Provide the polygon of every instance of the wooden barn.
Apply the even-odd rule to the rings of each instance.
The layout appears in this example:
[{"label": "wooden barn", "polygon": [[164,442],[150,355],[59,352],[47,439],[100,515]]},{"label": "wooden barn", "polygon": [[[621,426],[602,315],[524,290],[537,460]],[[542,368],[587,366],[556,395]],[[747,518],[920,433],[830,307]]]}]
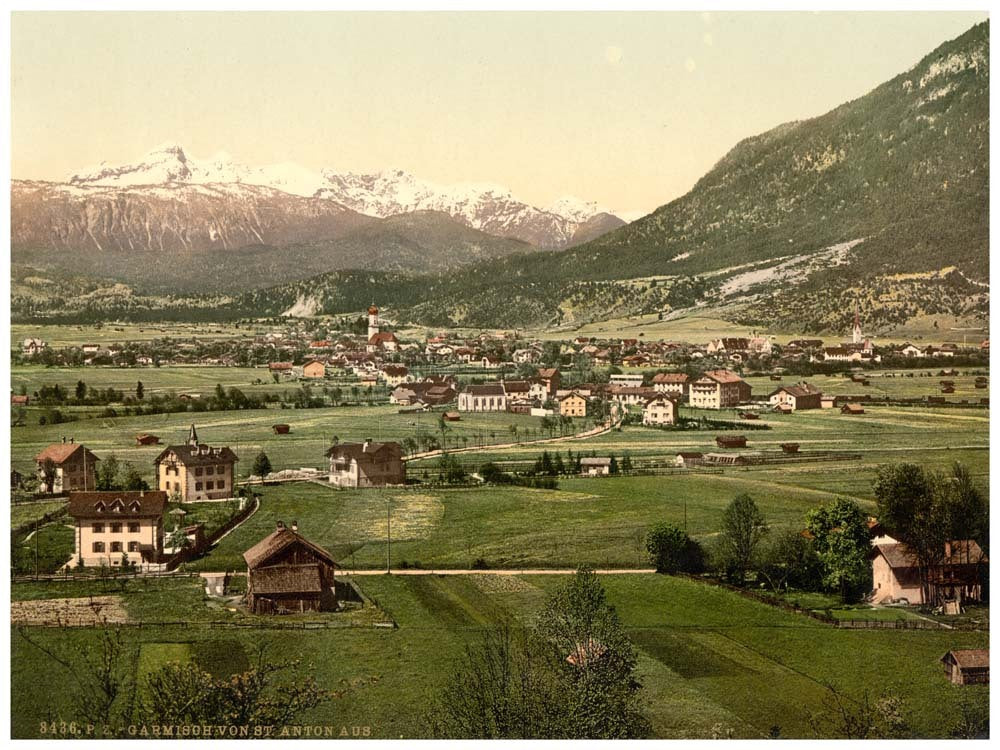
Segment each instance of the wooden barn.
[{"label": "wooden barn", "polygon": [[717,436],[716,439],[717,446],[720,448],[744,448],[747,444],[747,440],[745,436],[739,435],[735,435],[731,436]]},{"label": "wooden barn", "polygon": [[282,435],[285,434],[289,434],[290,430],[290,426],[287,424],[276,424],[272,426],[274,434]]},{"label": "wooden barn", "polygon": [[841,408],[841,413],[848,415],[860,415],[865,413],[864,408],[860,404],[846,403]]},{"label": "wooden barn", "polygon": [[444,420],[452,422],[460,421],[461,415],[457,412],[453,411],[445,412],[443,416]]},{"label": "wooden barn", "polygon": [[795,454],[799,452],[799,443],[788,442],[786,443],[782,443],[780,446],[783,452],[787,454]]},{"label": "wooden barn", "polygon": [[945,673],[954,685],[989,684],[989,649],[976,649],[974,650],[951,650],[940,659],[944,666]]},{"label": "wooden barn", "polygon": [[758,420],[760,416],[756,413],[752,412],[741,412],[739,416],[741,419],[748,420]]},{"label": "wooden barn", "polygon": [[295,523],[289,528],[281,520],[274,531],[243,554],[248,567],[246,602],[249,611],[256,614],[282,614],[335,609],[337,605],[334,579],[336,564],[328,552],[301,536]]},{"label": "wooden barn", "polygon": [[136,437],[136,443],[141,446],[150,445],[155,445],[159,444],[160,440],[158,436],[150,434],[138,434]]}]

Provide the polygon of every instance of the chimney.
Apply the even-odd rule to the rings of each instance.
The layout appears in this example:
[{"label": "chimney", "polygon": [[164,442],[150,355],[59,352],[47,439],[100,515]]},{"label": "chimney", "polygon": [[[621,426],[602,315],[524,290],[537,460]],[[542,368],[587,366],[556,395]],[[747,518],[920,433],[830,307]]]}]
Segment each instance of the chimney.
[{"label": "chimney", "polygon": [[294,533],[298,531],[298,527],[297,520],[293,520],[291,525],[291,529]]},{"label": "chimney", "polygon": [[280,531],[284,529],[285,528],[285,524],[282,520],[278,520],[276,523],[276,530]]},{"label": "chimney", "polygon": [[365,440],[363,446],[363,452],[367,452],[369,450],[371,443],[371,438],[369,437],[370,438],[365,438]]}]

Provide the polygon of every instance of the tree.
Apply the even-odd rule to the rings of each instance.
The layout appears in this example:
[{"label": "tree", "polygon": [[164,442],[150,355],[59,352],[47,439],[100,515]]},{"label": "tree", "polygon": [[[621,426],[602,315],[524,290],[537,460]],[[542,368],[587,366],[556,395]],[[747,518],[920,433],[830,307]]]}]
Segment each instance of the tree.
[{"label": "tree", "polygon": [[908,723],[905,716],[906,704],[900,696],[888,690],[875,699],[867,689],[858,699],[853,699],[828,686],[828,692],[823,702],[823,712],[812,716],[810,722],[818,738],[868,739],[898,739],[908,736]]},{"label": "tree", "polygon": [[76,383],[75,392],[75,397],[76,401],[81,402],[85,400],[87,391],[87,387],[84,381],[80,380]]},{"label": "tree", "polygon": [[617,460],[615,456],[611,455],[610,459],[609,472],[612,475],[617,475],[619,472],[619,465]]},{"label": "tree", "polygon": [[561,475],[565,473],[565,465],[562,456],[558,452],[554,452],[553,465],[554,474]]},{"label": "tree", "polygon": [[144,386],[141,380],[137,382],[135,390],[135,395],[138,400],[142,400],[144,397]]},{"label": "tree", "polygon": [[626,451],[623,455],[621,466],[621,473],[626,475],[631,473],[633,470],[633,465],[632,460],[630,454]]},{"label": "tree", "polygon": [[839,498],[831,505],[815,509],[807,514],[807,528],[813,537],[813,545],[823,567],[823,583],[827,588],[839,591],[843,601],[856,601],[871,588],[870,537],[866,515],[854,501],[846,498]]},{"label": "tree", "polygon": [[48,493],[53,493],[55,481],[57,474],[57,467],[52,458],[46,457],[42,462],[41,466],[42,480],[44,491]]},{"label": "tree", "polygon": [[258,652],[255,665],[243,672],[226,677],[216,677],[194,665],[170,662],[147,676],[142,693],[146,698],[141,710],[143,723],[158,725],[207,725],[248,726],[252,732],[256,727],[287,725],[307,711],[342,694],[321,689],[313,676],[306,674],[298,661],[272,662],[266,657],[266,649],[262,647]]},{"label": "tree", "polygon": [[745,582],[748,571],[753,567],[758,548],[767,531],[764,517],[753,499],[748,494],[741,494],[732,500],[723,513],[721,530],[718,540],[719,563],[726,575],[739,585]]},{"label": "tree", "polygon": [[786,529],[772,537],[769,543],[764,546],[760,556],[758,571],[773,592],[779,592],[791,587],[804,590],[814,590],[822,585],[822,565],[811,541],[794,529]]},{"label": "tree", "polygon": [[555,474],[555,470],[552,458],[547,450],[543,452],[540,461],[540,469],[538,473],[548,476],[551,476]]},{"label": "tree", "polygon": [[99,463],[96,470],[96,489],[99,491],[113,491],[122,489],[118,481],[119,465],[116,455],[112,454]]},{"label": "tree", "polygon": [[120,479],[119,483],[124,491],[146,491],[150,489],[149,485],[139,472],[130,462],[126,462],[120,474]]},{"label": "tree", "polygon": [[665,523],[659,523],[651,528],[646,538],[646,547],[657,573],[698,572],[702,564],[702,557],[700,545],[689,537],[684,531],[673,525]]},{"label": "tree", "polygon": [[268,457],[265,452],[261,451],[255,457],[252,468],[252,473],[257,476],[264,478],[272,472],[272,466]]},{"label": "tree", "polygon": [[577,738],[612,739],[642,738],[649,734],[650,726],[640,710],[639,695],[641,684],[636,675],[637,654],[618,618],[615,608],[607,602],[605,592],[593,570],[582,568],[552,595],[540,615],[537,631],[540,639],[554,648],[559,656],[558,676],[568,699],[567,736]]}]

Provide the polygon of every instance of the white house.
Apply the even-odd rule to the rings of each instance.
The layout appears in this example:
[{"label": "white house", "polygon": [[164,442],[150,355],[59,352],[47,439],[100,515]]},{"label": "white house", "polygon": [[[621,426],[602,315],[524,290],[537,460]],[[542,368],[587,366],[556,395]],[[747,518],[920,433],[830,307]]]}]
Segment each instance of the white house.
[{"label": "white house", "polygon": [[471,385],[458,395],[458,410],[468,412],[501,412],[507,410],[507,396],[502,383],[490,383],[479,385]]},{"label": "white house", "polygon": [[643,408],[643,425],[671,425],[675,423],[677,415],[677,408],[676,397],[661,393],[651,399],[647,400]]}]

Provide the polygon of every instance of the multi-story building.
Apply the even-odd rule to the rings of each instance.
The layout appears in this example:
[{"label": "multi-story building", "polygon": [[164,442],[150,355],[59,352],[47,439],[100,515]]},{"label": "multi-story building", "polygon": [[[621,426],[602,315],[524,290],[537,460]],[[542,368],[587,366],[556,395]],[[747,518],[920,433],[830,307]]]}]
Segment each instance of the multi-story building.
[{"label": "multi-story building", "polygon": [[[86,491],[96,489],[96,464],[100,459],[82,444],[76,444],[72,438],[67,442],[64,437],[63,442],[50,445],[35,456],[38,479],[44,491],[52,493],[75,491]],[[46,475],[49,469],[53,469],[51,477]]]},{"label": "multi-story building", "polygon": [[807,409],[816,409],[821,408],[822,392],[817,388],[804,382],[788,386],[781,386],[769,395],[768,400],[772,406],[784,405],[790,407],[792,411]]},{"label": "multi-story building", "polygon": [[559,412],[561,416],[574,417],[585,417],[587,413],[588,400],[578,392],[573,391],[559,398]]},{"label": "multi-story building", "polygon": [[81,561],[84,566],[120,566],[123,560],[136,565],[155,563],[163,549],[163,512],[167,502],[167,493],[160,491],[121,492],[73,492],[69,494],[68,512],[75,524],[75,543],[74,562]]},{"label": "multi-story building", "polygon": [[239,459],[229,447],[213,447],[199,442],[195,427],[192,423],[187,444],[168,446],[158,455],[154,462],[158,489],[170,495],[178,495],[181,502],[189,502],[233,497],[235,493],[235,464]]},{"label": "multi-story building", "polygon": [[689,376],[685,373],[657,373],[652,380],[652,385],[655,390],[661,393],[674,393],[682,396],[686,396],[688,392]]},{"label": "multi-story building", "polygon": [[643,425],[671,425],[676,422],[677,414],[677,396],[661,393],[646,401],[643,410]]},{"label": "multi-story building", "polygon": [[402,460],[402,450],[400,444],[395,442],[376,443],[368,439],[363,443],[334,444],[325,454],[329,461],[329,481],[333,486],[358,488],[405,484],[406,478],[405,465]]},{"label": "multi-story building", "polygon": [[707,371],[698,379],[690,383],[689,390],[689,404],[695,408],[718,409],[734,406],[749,400],[751,395],[751,387],[737,374],[725,369]]}]

